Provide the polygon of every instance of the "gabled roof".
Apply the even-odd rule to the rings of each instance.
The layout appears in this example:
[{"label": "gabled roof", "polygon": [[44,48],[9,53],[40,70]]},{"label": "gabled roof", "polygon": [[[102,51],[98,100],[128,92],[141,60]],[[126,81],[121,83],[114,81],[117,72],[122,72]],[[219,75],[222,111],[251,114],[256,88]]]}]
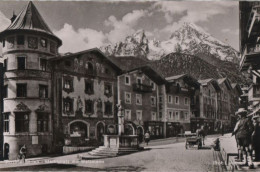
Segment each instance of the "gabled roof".
[{"label": "gabled roof", "polygon": [[212,84],[216,91],[222,90],[221,89],[219,86],[218,82],[212,78],[208,78],[210,79],[199,80],[198,82],[203,86],[207,86],[210,82]]},{"label": "gabled roof", "polygon": [[75,53],[71,53],[63,55],[59,55],[55,57],[50,59],[50,61],[56,61],[63,60],[76,57],[80,55],[88,53],[93,52],[100,54],[104,59],[105,60],[110,64],[119,72],[121,72],[121,69],[114,60],[106,56],[102,51],[97,48],[93,48],[91,49],[90,49],[82,51]]},{"label": "gabled roof", "polygon": [[124,71],[128,71],[132,69],[135,69],[139,67],[145,66],[149,63],[148,60],[138,57],[134,56],[109,56],[109,58],[114,60],[117,65]]},{"label": "gabled roof", "polygon": [[151,67],[146,65],[147,66],[143,66],[131,69],[132,70],[125,71],[125,73],[131,72],[134,71],[141,71],[145,74],[157,84],[159,85],[167,83],[166,82],[166,80],[161,76]]},{"label": "gabled roof", "polygon": [[221,78],[217,80],[218,84],[220,85],[224,83],[225,83],[226,86],[230,91],[232,88],[231,84],[228,78]]},{"label": "gabled roof", "polygon": [[27,5],[18,15],[15,19],[6,30],[3,31],[0,35],[0,37],[5,33],[19,30],[34,31],[38,32],[45,33],[56,38],[60,46],[62,43],[60,39],[54,35],[42,17],[33,3],[30,1]]},{"label": "gabled roof", "polygon": [[182,75],[177,75],[165,78],[168,82],[173,82],[179,79],[183,79],[183,81],[187,84],[196,88],[199,88],[200,87],[200,83],[194,78],[191,76],[187,74],[180,74]]}]

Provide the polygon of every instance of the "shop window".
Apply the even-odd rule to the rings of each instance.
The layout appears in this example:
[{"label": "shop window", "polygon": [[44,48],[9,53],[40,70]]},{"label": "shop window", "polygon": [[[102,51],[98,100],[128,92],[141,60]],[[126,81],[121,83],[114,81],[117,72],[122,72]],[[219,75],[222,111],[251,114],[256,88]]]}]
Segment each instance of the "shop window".
[{"label": "shop window", "polygon": [[112,103],[110,102],[105,102],[105,115],[110,116],[108,115],[112,115]]},{"label": "shop window", "polygon": [[5,113],[3,114],[4,118],[4,132],[9,132],[9,117],[10,113]]},{"label": "shop window", "polygon": [[92,100],[85,100],[85,113],[88,114],[93,114],[94,112],[94,104]]},{"label": "shop window", "polygon": [[27,84],[17,84],[17,97],[27,97]]},{"label": "shop window", "polygon": [[63,90],[68,93],[73,92],[74,91],[73,84],[73,77],[68,76],[64,76],[63,79],[64,81],[63,86]]},{"label": "shop window", "polygon": [[156,98],[153,96],[151,96],[151,106],[155,106],[156,104]]},{"label": "shop window", "polygon": [[41,58],[40,61],[40,70],[45,71],[47,70],[47,59],[45,59]]},{"label": "shop window", "polygon": [[142,121],[142,110],[136,110],[136,118],[138,121]]},{"label": "shop window", "polygon": [[17,38],[17,45],[24,45],[24,41],[25,39],[23,35],[18,35]]},{"label": "shop window", "polygon": [[39,97],[42,98],[48,98],[48,86],[46,85],[39,85]]},{"label": "shop window", "polygon": [[131,104],[131,93],[125,92],[125,103],[127,104]]},{"label": "shop window", "polygon": [[17,69],[20,70],[24,70],[25,68],[25,59],[26,61],[25,57],[17,57]]},{"label": "shop window", "polygon": [[124,116],[125,120],[129,120],[130,122],[131,118],[131,110],[127,109],[125,109],[125,115]]},{"label": "shop window", "polygon": [[130,85],[130,76],[125,76],[125,85]]},{"label": "shop window", "polygon": [[88,94],[94,94],[94,81],[90,80],[85,80],[85,93]]},{"label": "shop window", "polygon": [[3,90],[3,98],[7,98],[8,96],[8,85],[4,85]]},{"label": "shop window", "polygon": [[36,37],[28,37],[28,47],[33,49],[37,49],[38,47],[38,38]]},{"label": "shop window", "polygon": [[45,113],[41,113],[37,114],[37,132],[48,132],[48,131],[49,115]]},{"label": "shop window", "polygon": [[44,48],[48,47],[47,46],[47,39],[43,38],[41,38],[40,41],[40,45]]},{"label": "shop window", "polygon": [[104,86],[104,95],[108,96],[106,97],[111,97],[112,95],[112,85],[107,83],[105,83]]},{"label": "shop window", "polygon": [[63,110],[64,114],[70,115],[68,114],[73,114],[73,99],[72,99],[68,97],[67,98],[63,98]]},{"label": "shop window", "polygon": [[20,112],[19,113],[15,113],[15,128],[16,132],[29,132],[29,117],[28,113]]},{"label": "shop window", "polygon": [[136,94],[136,104],[138,105],[142,105],[142,95],[140,94]]}]

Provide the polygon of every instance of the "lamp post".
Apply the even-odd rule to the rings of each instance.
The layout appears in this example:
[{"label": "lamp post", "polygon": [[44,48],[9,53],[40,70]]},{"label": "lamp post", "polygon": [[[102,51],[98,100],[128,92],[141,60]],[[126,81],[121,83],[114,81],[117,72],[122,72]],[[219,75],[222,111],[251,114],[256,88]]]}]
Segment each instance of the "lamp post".
[{"label": "lamp post", "polygon": [[123,133],[124,135],[124,118],[123,109],[121,104],[121,100],[120,99],[118,105],[117,103],[117,107],[118,113],[117,111],[118,119],[118,135],[120,135],[120,137]]}]

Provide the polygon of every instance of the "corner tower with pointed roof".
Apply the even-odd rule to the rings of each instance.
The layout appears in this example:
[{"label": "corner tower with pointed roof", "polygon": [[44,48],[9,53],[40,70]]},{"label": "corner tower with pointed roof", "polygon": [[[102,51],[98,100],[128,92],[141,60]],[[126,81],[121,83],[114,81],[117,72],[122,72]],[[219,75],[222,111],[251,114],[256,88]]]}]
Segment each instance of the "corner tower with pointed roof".
[{"label": "corner tower with pointed roof", "polygon": [[8,28],[0,33],[0,40],[2,43],[3,56],[5,69],[4,78],[4,93],[3,105],[4,107],[3,112],[4,118],[8,123],[4,130],[4,137],[5,159],[16,159],[17,155],[21,146],[25,144],[28,148],[27,155],[38,155],[47,152],[52,149],[52,138],[51,91],[51,71],[47,61],[57,54],[62,42],[59,38],[54,35],[43,19],[35,6],[32,2],[29,2],[27,6],[14,18],[12,18],[12,22]]}]

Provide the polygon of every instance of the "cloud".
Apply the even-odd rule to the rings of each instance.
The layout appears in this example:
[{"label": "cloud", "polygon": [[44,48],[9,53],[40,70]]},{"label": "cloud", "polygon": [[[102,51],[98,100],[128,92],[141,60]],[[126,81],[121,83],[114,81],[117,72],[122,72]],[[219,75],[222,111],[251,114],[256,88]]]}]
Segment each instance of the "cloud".
[{"label": "cloud", "polygon": [[98,31],[88,28],[81,28],[77,30],[74,29],[72,25],[65,23],[62,29],[59,30],[54,32],[63,42],[63,44],[61,48],[60,47],[60,52],[64,53],[67,52],[75,52],[84,50],[88,49],[102,46],[105,40],[105,36],[103,33],[103,32]]},{"label": "cloud", "polygon": [[0,32],[6,29],[11,23],[10,19],[8,19],[0,10]]},{"label": "cloud", "polygon": [[107,26],[111,26],[112,28],[112,30],[106,34],[107,40],[112,43],[117,43],[115,42],[121,41],[127,36],[133,34],[136,30],[133,28],[137,25],[141,18],[152,15],[146,10],[133,10],[133,11],[123,16],[121,20],[119,20],[114,16],[110,16],[108,19],[104,21],[104,25]]}]

